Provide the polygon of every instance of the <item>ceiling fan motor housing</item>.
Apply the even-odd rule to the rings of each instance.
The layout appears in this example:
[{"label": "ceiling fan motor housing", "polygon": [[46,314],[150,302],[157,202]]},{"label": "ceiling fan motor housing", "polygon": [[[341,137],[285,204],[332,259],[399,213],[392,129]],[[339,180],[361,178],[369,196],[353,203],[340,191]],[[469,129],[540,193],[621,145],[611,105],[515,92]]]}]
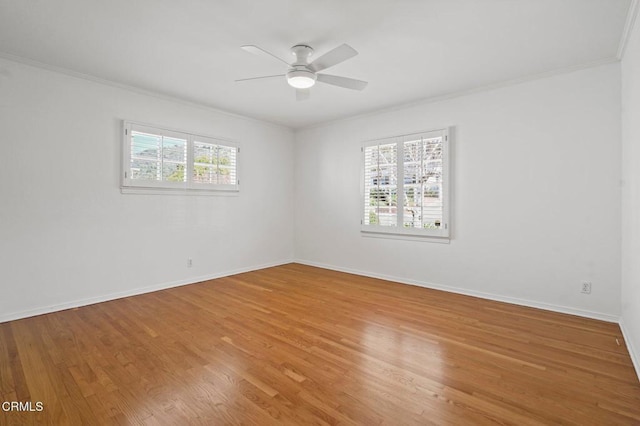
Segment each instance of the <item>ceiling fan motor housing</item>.
[{"label": "ceiling fan motor housing", "polygon": [[291,47],[292,54],[296,57],[296,61],[292,64],[293,66],[298,65],[306,65],[309,63],[309,59],[312,55],[314,50],[312,47],[305,45],[300,44],[295,46]]},{"label": "ceiling fan motor housing", "polygon": [[288,83],[293,87],[299,89],[306,89],[311,87],[315,84],[317,77],[315,73],[307,68],[309,62],[309,58],[312,54],[313,50],[310,46],[302,45],[294,45],[291,49],[292,54],[296,57],[296,61],[291,66],[286,75]]}]

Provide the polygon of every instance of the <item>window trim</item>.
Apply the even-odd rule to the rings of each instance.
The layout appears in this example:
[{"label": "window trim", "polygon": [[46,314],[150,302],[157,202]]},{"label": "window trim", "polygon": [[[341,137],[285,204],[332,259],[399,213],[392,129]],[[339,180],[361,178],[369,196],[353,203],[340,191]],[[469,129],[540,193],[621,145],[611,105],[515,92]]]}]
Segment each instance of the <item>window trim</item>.
[{"label": "window trim", "polygon": [[[239,165],[240,145],[236,142],[228,139],[203,135],[152,125],[127,120],[123,120],[122,129],[121,189],[121,193],[148,194],[230,195],[237,194],[240,189],[240,169]],[[188,181],[182,182],[139,180],[131,178],[131,131],[136,131],[182,139],[186,140],[187,150],[185,173]],[[194,166],[194,145],[196,141],[215,144],[236,149],[236,184],[203,184],[193,182],[192,178]]]},{"label": "window trim", "polygon": [[[451,203],[451,182],[450,171],[451,167],[450,148],[451,140],[449,127],[370,140],[361,143],[361,162],[360,220],[362,236],[387,238],[406,239],[447,243],[451,237],[450,207]],[[442,136],[442,201],[443,205],[442,214],[442,226],[438,229],[408,228],[397,226],[365,225],[364,221],[366,209],[364,204],[365,196],[365,176],[366,172],[365,159],[366,147],[392,143],[397,144],[397,159],[404,158],[403,154],[404,142],[417,137],[433,137]],[[398,178],[397,191],[404,194],[404,161],[398,163]],[[400,222],[402,215],[397,212]]]}]

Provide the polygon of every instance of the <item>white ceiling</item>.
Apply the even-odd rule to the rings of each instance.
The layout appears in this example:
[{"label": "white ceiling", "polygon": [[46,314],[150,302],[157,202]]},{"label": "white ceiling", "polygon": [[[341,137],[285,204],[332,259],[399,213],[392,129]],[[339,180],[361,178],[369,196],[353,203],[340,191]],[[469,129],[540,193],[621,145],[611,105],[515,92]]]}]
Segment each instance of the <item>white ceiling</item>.
[{"label": "white ceiling", "polygon": [[[432,97],[436,97],[542,73],[615,59],[631,0],[237,0],[0,0],[0,55],[21,58],[276,123],[298,128]],[[359,51],[359,55],[326,71],[370,82],[362,93],[317,83],[308,101],[296,102],[294,91],[283,78],[237,83],[234,79],[284,73],[286,66],[242,51],[239,46],[253,43],[288,59],[290,46],[303,42],[315,48],[315,57],[345,42]]]}]

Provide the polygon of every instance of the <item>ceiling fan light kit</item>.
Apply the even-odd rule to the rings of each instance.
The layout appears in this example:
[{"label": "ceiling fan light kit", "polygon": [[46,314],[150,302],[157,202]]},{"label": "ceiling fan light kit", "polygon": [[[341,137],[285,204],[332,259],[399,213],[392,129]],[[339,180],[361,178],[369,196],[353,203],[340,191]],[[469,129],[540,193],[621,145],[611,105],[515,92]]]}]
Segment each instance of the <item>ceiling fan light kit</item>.
[{"label": "ceiling fan light kit", "polygon": [[291,47],[291,53],[297,59],[291,64],[275,55],[255,45],[240,46],[244,50],[253,54],[278,60],[289,67],[287,73],[283,75],[276,75],[248,78],[237,80],[236,82],[285,76],[288,84],[296,89],[296,100],[305,100],[309,98],[309,93],[304,89],[309,89],[318,81],[331,85],[356,90],[362,90],[366,87],[367,82],[345,77],[322,74],[318,72],[347,60],[359,53],[346,43],[328,52],[311,62],[309,60],[314,51],[312,47],[301,44]]},{"label": "ceiling fan light kit", "polygon": [[315,85],[317,78],[316,74],[305,69],[300,69],[292,68],[286,75],[287,81],[289,85],[297,89],[306,89],[311,87]]}]

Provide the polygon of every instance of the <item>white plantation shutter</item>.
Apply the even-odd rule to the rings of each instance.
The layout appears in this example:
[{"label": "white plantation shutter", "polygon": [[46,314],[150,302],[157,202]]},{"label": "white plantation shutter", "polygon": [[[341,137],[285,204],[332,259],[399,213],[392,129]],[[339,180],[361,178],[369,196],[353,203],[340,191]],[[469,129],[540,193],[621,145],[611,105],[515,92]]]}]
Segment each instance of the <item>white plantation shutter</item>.
[{"label": "white plantation shutter", "polygon": [[198,136],[194,139],[193,173],[192,178],[194,187],[237,187],[237,163],[238,151],[237,147],[224,145],[225,142],[209,138],[205,138]]},{"label": "white plantation shutter", "polygon": [[187,147],[187,140],[185,139],[162,136],[162,154],[161,177],[161,181],[180,182],[186,182],[186,169]]},{"label": "white plantation shutter", "polygon": [[129,122],[125,122],[124,128],[123,165],[123,178],[122,187],[152,188],[169,189],[227,191],[237,191],[239,187],[238,172],[238,147],[227,141],[199,136]]},{"label": "white plantation shutter", "polygon": [[365,147],[364,152],[365,160],[365,171],[364,224],[380,226],[397,226],[397,143],[382,143]]},{"label": "white plantation shutter", "polygon": [[154,187],[185,188],[186,181],[188,135],[182,133],[138,125],[130,125],[125,142],[129,150],[128,161],[129,171],[128,176],[131,186]]},{"label": "white plantation shutter", "polygon": [[137,180],[159,180],[161,167],[161,154],[162,136],[135,131],[131,135],[131,154],[130,158],[131,178]]},{"label": "white plantation shutter", "polygon": [[237,164],[238,150],[236,147],[224,146],[219,146],[219,161],[218,165],[219,173],[219,183],[225,185],[237,185],[238,178],[237,175]]},{"label": "white plantation shutter", "polygon": [[421,135],[404,142],[404,184],[403,227],[416,228],[436,229],[442,225],[443,221],[442,155],[442,136],[427,139]]},{"label": "white plantation shutter", "polygon": [[364,232],[373,232],[441,237],[449,237],[448,208],[448,129],[408,135],[368,142],[363,148],[363,212],[362,223]]}]

